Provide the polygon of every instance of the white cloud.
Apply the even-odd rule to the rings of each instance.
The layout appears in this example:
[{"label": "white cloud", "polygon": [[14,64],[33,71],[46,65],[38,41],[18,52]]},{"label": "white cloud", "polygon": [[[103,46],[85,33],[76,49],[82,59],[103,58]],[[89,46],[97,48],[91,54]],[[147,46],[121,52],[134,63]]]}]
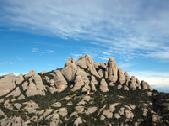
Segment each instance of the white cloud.
[{"label": "white cloud", "polygon": [[[138,55],[138,50],[141,50],[139,55],[146,53],[148,56],[157,58],[168,59],[167,53],[163,50],[166,46],[169,47],[168,39],[161,41],[164,37],[169,37],[169,24],[168,26],[169,19],[168,6],[167,1],[141,0],[142,1],[130,0],[91,0],[57,0],[53,1],[45,0],[31,0],[27,1],[19,0],[7,0],[2,2],[1,9],[4,14],[0,20],[1,21],[7,22],[12,26],[29,29],[31,31],[44,34],[53,35],[59,36],[64,38],[87,39],[94,41],[100,46],[111,47],[111,50],[115,51],[121,55],[130,55],[127,57],[132,57],[134,54]],[[152,55],[152,51],[156,53],[156,55]],[[38,51],[35,48],[34,52]],[[158,50],[159,52],[155,51]]]}]

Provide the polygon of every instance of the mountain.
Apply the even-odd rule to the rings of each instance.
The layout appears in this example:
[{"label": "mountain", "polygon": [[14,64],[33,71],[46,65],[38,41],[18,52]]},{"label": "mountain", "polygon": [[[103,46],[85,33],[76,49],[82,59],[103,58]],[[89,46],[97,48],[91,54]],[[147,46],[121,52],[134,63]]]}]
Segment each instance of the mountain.
[{"label": "mountain", "polygon": [[119,68],[113,58],[109,58],[108,63],[95,63],[89,55],[81,56],[76,62],[71,58],[67,61],[64,68],[61,68],[48,72],[37,73],[32,70],[28,74],[15,76],[11,74],[5,75],[0,77],[0,125],[3,126],[169,126],[169,94],[159,92],[151,88],[151,86],[145,81],[141,81],[134,76],[129,77],[128,73]]}]

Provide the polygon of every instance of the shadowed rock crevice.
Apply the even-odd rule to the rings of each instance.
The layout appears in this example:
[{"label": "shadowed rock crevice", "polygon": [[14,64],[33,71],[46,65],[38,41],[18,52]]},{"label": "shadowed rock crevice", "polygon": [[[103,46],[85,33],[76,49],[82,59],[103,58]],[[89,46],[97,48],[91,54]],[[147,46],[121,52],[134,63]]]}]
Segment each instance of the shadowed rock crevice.
[{"label": "shadowed rock crevice", "polygon": [[76,61],[71,58],[65,63],[65,67],[56,69],[49,72],[36,73],[36,72],[32,70],[28,74],[16,76],[11,74],[2,76],[0,78],[0,125],[5,126],[30,126],[34,125],[53,126],[63,125],[86,126],[137,126],[169,126],[169,94],[161,93],[152,89],[146,81],[140,80],[134,76],[129,76],[128,73],[119,68],[114,59],[110,58],[107,63],[95,63],[89,55],[84,55]]}]

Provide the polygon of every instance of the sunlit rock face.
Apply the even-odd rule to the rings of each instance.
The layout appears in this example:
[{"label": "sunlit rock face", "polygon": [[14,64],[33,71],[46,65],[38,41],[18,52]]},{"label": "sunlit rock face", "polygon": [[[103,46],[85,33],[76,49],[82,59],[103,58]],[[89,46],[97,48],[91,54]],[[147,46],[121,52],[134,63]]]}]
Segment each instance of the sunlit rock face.
[{"label": "sunlit rock face", "polygon": [[136,76],[131,76],[126,72],[120,69],[113,58],[109,58],[108,63],[97,63],[88,55],[80,57],[77,61],[71,58],[65,63],[65,67],[45,73],[37,73],[33,70],[28,73],[28,74],[16,76],[11,74],[2,76],[0,78],[0,126],[30,126],[35,125],[52,126],[69,125],[82,126],[80,125],[95,126],[136,126],[169,126],[169,95],[153,90],[147,82],[143,80],[141,82]]}]

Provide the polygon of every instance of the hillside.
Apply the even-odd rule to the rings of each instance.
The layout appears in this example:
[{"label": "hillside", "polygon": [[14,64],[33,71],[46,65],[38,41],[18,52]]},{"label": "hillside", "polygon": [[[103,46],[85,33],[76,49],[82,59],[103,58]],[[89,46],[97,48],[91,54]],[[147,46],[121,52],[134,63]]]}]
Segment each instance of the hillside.
[{"label": "hillside", "polygon": [[65,67],[61,68],[45,73],[37,73],[32,70],[28,74],[16,76],[11,74],[2,76],[0,78],[0,126],[72,126],[142,126],[169,126],[169,94],[161,93],[156,90],[152,89],[150,85],[146,81],[137,79],[137,77],[128,75],[128,73],[119,68],[113,58],[109,58],[108,63],[95,63],[90,56],[86,55],[75,61],[71,58],[65,63]]}]

